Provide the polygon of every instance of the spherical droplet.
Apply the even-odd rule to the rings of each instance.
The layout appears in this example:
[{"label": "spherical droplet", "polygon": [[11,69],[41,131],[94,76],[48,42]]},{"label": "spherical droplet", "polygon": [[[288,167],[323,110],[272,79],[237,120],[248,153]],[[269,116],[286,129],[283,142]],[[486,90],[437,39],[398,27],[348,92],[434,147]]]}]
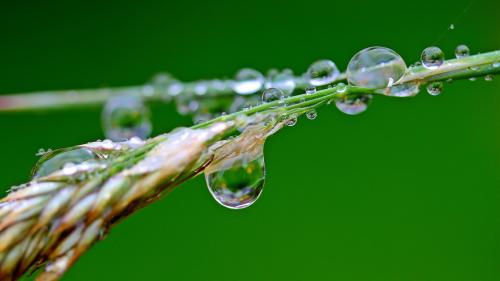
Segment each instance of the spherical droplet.
[{"label": "spherical droplet", "polygon": [[99,159],[98,155],[90,149],[81,147],[74,147],[74,148],[54,150],[43,155],[36,164],[32,172],[32,177],[35,178],[43,177],[51,174],[56,171],[63,169],[66,165],[71,164],[75,165],[80,164],[86,161]]},{"label": "spherical droplet", "polygon": [[334,82],[340,74],[340,72],[334,62],[330,60],[320,60],[313,63],[308,69],[306,74],[310,84],[314,86],[320,86],[328,84]]},{"label": "spherical droplet", "polygon": [[233,162],[222,166],[225,168],[216,171],[212,171],[205,173],[205,177],[209,191],[217,202],[223,206],[232,209],[240,209],[245,208],[253,204],[259,197],[262,191],[265,181],[265,169],[264,156],[261,155],[255,159],[239,159]]},{"label": "spherical droplet", "polygon": [[308,94],[312,94],[316,93],[316,88],[314,87],[308,87],[305,89],[305,93]]},{"label": "spherical droplet", "polygon": [[405,73],[407,68],[405,63],[401,56],[392,50],[384,47],[371,47],[362,50],[355,54],[348,64],[347,71],[347,81],[352,85],[374,89],[387,87],[389,84],[397,82]]},{"label": "spherical droplet", "polygon": [[435,82],[432,82],[427,85],[427,91],[430,95],[435,96],[439,95],[442,91],[443,87],[443,83],[439,81]]},{"label": "spherical droplet", "polygon": [[461,44],[463,45],[458,45],[455,50],[455,54],[456,58],[461,58],[466,57],[470,55],[470,48],[469,50],[468,46]]},{"label": "spherical droplet", "polygon": [[265,90],[264,91],[262,95],[262,101],[265,102],[270,102],[283,99],[285,95],[284,94],[280,89],[274,88],[269,88]]},{"label": "spherical droplet", "polygon": [[262,88],[264,81],[264,77],[261,73],[256,70],[248,68],[241,69],[236,75],[235,80],[233,87],[234,91],[239,94],[245,95],[254,93],[258,91]]},{"label": "spherical droplet", "polygon": [[311,110],[307,112],[306,111],[306,116],[309,120],[313,120],[316,119],[317,115],[317,114],[316,110],[313,109]]},{"label": "spherical droplet", "polygon": [[421,55],[421,61],[424,66],[425,67],[429,69],[435,69],[442,65],[444,61],[444,55],[443,51],[439,48],[434,46],[432,46],[423,50],[422,54]]},{"label": "spherical droplet", "polygon": [[363,112],[368,108],[368,104],[371,102],[372,96],[370,95],[359,95],[361,96],[353,97],[344,97],[336,101],[336,107],[342,112],[349,115],[355,115],[359,114]]},{"label": "spherical droplet", "polygon": [[269,77],[267,78],[266,85],[265,83],[266,88],[276,88],[282,90],[285,95],[288,96],[292,94],[295,89],[296,85],[295,80],[293,74],[290,70],[279,72],[275,70],[269,72]]},{"label": "spherical droplet", "polygon": [[285,123],[286,125],[291,127],[296,125],[297,121],[297,115],[295,114],[290,115],[286,120]]},{"label": "spherical droplet", "polygon": [[144,105],[141,99],[133,96],[121,96],[110,98],[107,102],[102,114],[102,122],[106,137],[114,141],[124,141],[134,137],[138,137],[142,139],[146,138],[150,135],[152,128],[149,109]]}]

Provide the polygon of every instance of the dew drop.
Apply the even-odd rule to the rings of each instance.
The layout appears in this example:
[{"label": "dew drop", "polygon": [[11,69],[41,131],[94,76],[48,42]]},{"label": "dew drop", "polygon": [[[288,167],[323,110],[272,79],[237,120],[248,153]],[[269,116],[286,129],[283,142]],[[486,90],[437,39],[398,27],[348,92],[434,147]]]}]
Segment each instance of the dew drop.
[{"label": "dew drop", "polygon": [[265,168],[264,155],[260,154],[255,158],[250,158],[246,154],[239,155],[235,158],[230,158],[225,162],[220,163],[219,168],[213,171],[205,172],[205,177],[208,188],[210,192],[216,201],[223,206],[232,209],[240,209],[245,208],[253,204],[259,197],[263,189],[265,181]]},{"label": "dew drop", "polygon": [[470,76],[469,81],[476,81],[476,77],[471,77]]},{"label": "dew drop", "polygon": [[99,159],[98,155],[90,149],[81,147],[73,147],[75,148],[61,149],[55,150],[47,153],[42,156],[36,164],[32,172],[32,177],[35,178],[43,177],[51,174],[56,171],[63,169],[63,168],[73,166],[91,160],[95,160]]},{"label": "dew drop", "polygon": [[343,93],[345,92],[347,88],[345,84],[341,82],[342,83],[339,83],[336,85],[337,89],[336,91],[339,93]]},{"label": "dew drop", "polygon": [[383,93],[389,96],[400,97],[409,97],[416,96],[419,92],[419,84],[414,82],[408,82],[410,83],[398,84],[384,90],[383,89]]},{"label": "dew drop", "polygon": [[456,58],[461,58],[466,57],[470,55],[470,48],[469,50],[468,46],[461,44],[463,45],[458,45],[455,50],[455,54]]},{"label": "dew drop", "polygon": [[306,75],[308,79],[310,84],[314,86],[320,86],[328,84],[334,82],[340,74],[340,72],[334,62],[330,60],[320,60],[313,63],[308,69]]},{"label": "dew drop", "polygon": [[491,65],[495,68],[496,68],[500,67],[500,62],[495,62]]},{"label": "dew drop", "polygon": [[131,96],[122,96],[120,97],[114,97],[109,99],[106,104],[102,114],[102,122],[106,137],[114,141],[124,141],[134,137],[138,137],[142,139],[146,138],[150,135],[152,128],[149,109],[144,105],[141,99]]},{"label": "dew drop", "polygon": [[338,109],[342,112],[349,115],[355,115],[359,114],[363,112],[368,108],[368,105],[371,101],[372,97],[371,95],[359,95],[361,96],[353,97],[343,97],[336,101],[335,104]]},{"label": "dew drop", "polygon": [[305,93],[308,94],[312,94],[316,93],[316,88],[314,87],[308,87],[305,89]]},{"label": "dew drop", "polygon": [[266,82],[266,88],[276,88],[282,90],[285,95],[288,96],[292,94],[295,89],[296,85],[295,80],[293,74],[290,70],[286,70],[281,72],[279,72],[276,70],[272,70],[269,72],[269,76]]},{"label": "dew drop", "polygon": [[421,55],[421,61],[424,66],[425,67],[429,69],[436,69],[443,64],[444,60],[444,54],[443,52],[440,48],[433,46],[424,49]]},{"label": "dew drop", "polygon": [[283,91],[279,90],[281,89],[273,88],[269,88],[265,90],[264,89],[262,96],[262,101],[265,102],[270,102],[283,99],[285,97]]},{"label": "dew drop", "polygon": [[454,30],[455,29],[455,25],[454,24],[450,24],[449,27],[450,30]]},{"label": "dew drop", "polygon": [[312,109],[314,110],[311,110],[307,112],[306,111],[306,116],[309,120],[313,120],[316,119],[317,115],[317,114],[316,110]]},{"label": "dew drop", "polygon": [[405,63],[401,56],[392,50],[384,47],[371,47],[362,50],[355,54],[348,64],[347,73],[347,80],[351,85],[369,88],[373,89],[384,88],[392,81],[394,83],[398,81],[404,74],[407,68]]},{"label": "dew drop", "polygon": [[286,125],[291,127],[296,125],[297,121],[297,116],[296,114],[292,114],[286,119],[285,123]]},{"label": "dew drop", "polygon": [[235,80],[233,87],[234,91],[239,94],[245,95],[254,93],[258,91],[262,88],[264,81],[264,77],[261,73],[256,70],[248,68],[241,69],[236,75]]},{"label": "dew drop", "polygon": [[493,80],[493,76],[491,75],[486,75],[484,78],[485,81],[492,81]]},{"label": "dew drop", "polygon": [[435,96],[439,95],[442,91],[443,87],[443,83],[438,81],[436,82],[432,82],[427,85],[427,91],[430,95]]}]

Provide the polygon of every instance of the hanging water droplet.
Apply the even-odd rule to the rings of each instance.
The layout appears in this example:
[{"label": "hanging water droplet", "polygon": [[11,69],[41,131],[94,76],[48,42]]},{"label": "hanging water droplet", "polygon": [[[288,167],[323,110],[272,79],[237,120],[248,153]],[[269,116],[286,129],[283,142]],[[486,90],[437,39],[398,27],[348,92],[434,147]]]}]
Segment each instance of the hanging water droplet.
[{"label": "hanging water droplet", "polygon": [[390,83],[391,79],[393,83],[397,82],[404,74],[407,68],[405,63],[401,56],[392,50],[384,47],[371,47],[362,50],[355,54],[349,63],[347,70],[347,81],[352,85],[374,89],[381,88],[385,88]]},{"label": "hanging water droplet", "polygon": [[264,77],[261,73],[256,70],[248,68],[241,69],[236,75],[235,80],[233,87],[234,91],[239,94],[245,95],[254,93],[258,91],[262,88],[264,81]]},{"label": "hanging water droplet", "polygon": [[419,83],[414,82],[410,82],[408,83],[407,83],[395,85],[382,91],[382,93],[383,93],[389,96],[400,97],[411,97],[417,95],[419,92]]},{"label": "hanging water droplet", "polygon": [[342,112],[349,115],[355,115],[359,114],[363,112],[368,108],[368,104],[371,102],[372,96],[373,95],[359,95],[361,96],[351,97],[343,97],[336,101],[335,104],[338,109]]},{"label": "hanging water droplet", "polygon": [[316,88],[314,87],[308,87],[305,89],[305,93],[308,94],[312,94],[316,93]]},{"label": "hanging water droplet", "polygon": [[69,164],[76,165],[91,160],[95,160],[100,159],[98,155],[90,149],[81,147],[74,147],[74,148],[54,150],[43,155],[36,164],[32,172],[32,177],[35,178],[43,177],[51,174],[54,172],[62,169]]},{"label": "hanging water droplet", "polygon": [[310,120],[312,120],[316,119],[317,115],[317,114],[316,110],[313,109],[311,110],[306,113],[306,117]]},{"label": "hanging water droplet", "polygon": [[430,95],[435,96],[439,95],[442,91],[443,87],[443,83],[438,81],[436,82],[432,82],[427,85],[427,91]]},{"label": "hanging water droplet", "polygon": [[314,86],[320,86],[328,84],[334,82],[340,74],[340,72],[334,62],[330,60],[320,60],[313,63],[308,69],[306,75],[308,79],[310,84]]},{"label": "hanging water droplet", "polygon": [[297,116],[296,114],[292,114],[289,116],[288,117],[285,122],[286,125],[291,127],[296,125],[297,121]]},{"label": "hanging water droplet", "polygon": [[296,85],[294,77],[292,72],[289,70],[281,72],[278,72],[275,70],[269,72],[269,76],[265,84],[266,88],[276,88],[282,90],[285,95],[288,96],[292,94],[295,89]]},{"label": "hanging water droplet", "polygon": [[493,76],[491,75],[487,75],[484,77],[485,81],[492,81],[493,80]]},{"label": "hanging water droplet", "polygon": [[469,50],[468,46],[461,44],[463,45],[458,45],[455,50],[455,54],[456,58],[461,58],[469,56],[470,52],[470,48]]},{"label": "hanging water droplet", "polygon": [[131,96],[122,96],[120,97],[114,97],[109,99],[106,104],[102,114],[102,122],[106,137],[114,141],[124,141],[133,137],[146,138],[150,135],[152,128],[149,109],[144,105],[141,99]]},{"label": "hanging water droplet", "polygon": [[442,65],[444,61],[444,55],[443,51],[439,48],[434,46],[432,46],[423,50],[422,54],[421,55],[421,61],[424,66],[425,67],[429,69],[435,69]]},{"label": "hanging water droplet", "polygon": [[264,91],[262,95],[262,101],[265,102],[270,102],[282,99],[286,96],[284,94],[280,89],[274,88],[269,88],[265,90]]}]

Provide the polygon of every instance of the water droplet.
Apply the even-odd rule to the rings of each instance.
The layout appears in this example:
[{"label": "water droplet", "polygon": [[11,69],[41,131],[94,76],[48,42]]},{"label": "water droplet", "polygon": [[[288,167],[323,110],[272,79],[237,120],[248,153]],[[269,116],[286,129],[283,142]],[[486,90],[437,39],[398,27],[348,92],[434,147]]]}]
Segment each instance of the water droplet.
[{"label": "water droplet", "polygon": [[205,171],[205,177],[208,188],[210,192],[216,201],[223,206],[232,209],[240,209],[245,208],[253,204],[260,197],[265,181],[265,168],[264,155],[261,153],[257,155],[253,153],[243,153],[243,155],[239,154],[223,160],[218,164],[215,170],[210,169]]},{"label": "water droplet", "polygon": [[430,95],[435,96],[439,95],[442,91],[443,87],[443,83],[438,81],[436,82],[432,82],[427,85],[427,91]]},{"label": "water droplet", "polygon": [[423,50],[423,51],[421,55],[421,61],[424,66],[425,67],[429,69],[435,69],[442,65],[444,60],[444,55],[443,51],[439,48],[434,46],[432,46]]},{"label": "water droplet", "polygon": [[95,160],[99,159],[98,155],[90,149],[81,147],[73,147],[75,148],[61,149],[55,150],[47,153],[42,156],[36,164],[32,172],[32,177],[35,178],[43,177],[51,174],[56,171],[60,170],[64,168],[70,168],[70,166],[74,166],[90,160]]},{"label": "water droplet", "polygon": [[341,82],[342,83],[339,83],[336,85],[337,89],[336,91],[339,93],[343,93],[345,92],[347,88],[345,84]]},{"label": "water droplet", "polygon": [[419,83],[413,82],[408,82],[410,83],[398,84],[384,90],[383,89],[383,93],[389,96],[400,97],[411,97],[417,95],[419,92]]},{"label": "water droplet", "polygon": [[383,47],[371,47],[362,50],[355,54],[349,63],[347,70],[347,79],[349,84],[357,86],[375,89],[380,88],[385,88],[391,81],[396,82],[403,76],[406,71],[406,64],[399,54],[390,49]]},{"label": "water droplet", "polygon": [[368,108],[368,104],[371,102],[372,96],[370,95],[359,95],[361,96],[353,97],[343,97],[341,98],[335,102],[337,108],[342,112],[349,115],[355,115],[359,114],[363,112]]},{"label": "water droplet", "polygon": [[450,30],[454,30],[455,29],[455,25],[454,24],[450,24],[449,28]]},{"label": "water droplet", "polygon": [[468,46],[461,44],[463,45],[458,45],[455,50],[455,54],[456,58],[461,58],[466,57],[470,55],[470,48],[469,50]]},{"label": "water droplet", "polygon": [[131,96],[122,96],[120,97],[114,97],[109,99],[106,104],[102,114],[102,122],[106,137],[114,141],[124,141],[134,137],[146,138],[150,135],[152,128],[149,109],[144,105],[141,99]]},{"label": "water droplet", "polygon": [[293,74],[289,70],[287,71],[280,72],[274,71],[270,71],[270,74],[266,82],[266,88],[276,88],[282,90],[285,95],[288,96],[292,94],[295,89],[296,85]]},{"label": "water droplet", "polygon": [[291,127],[296,125],[297,121],[297,116],[296,114],[292,114],[289,116],[288,117],[285,122],[286,125]]},{"label": "water droplet", "polygon": [[500,62],[495,62],[491,65],[495,68],[496,68],[500,67]]},{"label": "water droplet", "polygon": [[487,75],[484,77],[485,81],[492,81],[493,80],[493,76],[491,75]]},{"label": "water droplet", "polygon": [[312,94],[316,93],[316,88],[314,87],[308,87],[305,89],[305,93],[308,94]]},{"label": "water droplet", "polygon": [[470,76],[469,81],[476,81],[476,77],[471,77]]},{"label": "water droplet", "polygon": [[271,88],[264,90],[264,91],[262,95],[262,101],[265,102],[270,102],[283,99],[285,96],[283,92],[279,89],[275,88]]},{"label": "water droplet", "polygon": [[254,93],[258,91],[262,88],[264,81],[264,77],[261,73],[256,70],[248,68],[241,69],[236,75],[235,80],[233,87],[234,91],[239,94],[245,95]]},{"label": "water droplet", "polygon": [[194,91],[196,95],[201,96],[205,95],[208,90],[208,87],[207,82],[203,81],[198,83],[197,83],[194,88]]},{"label": "water droplet", "polygon": [[334,62],[330,60],[320,60],[313,63],[308,69],[306,74],[310,84],[314,86],[320,86],[328,84],[334,82],[340,74],[340,72]]},{"label": "water droplet", "polygon": [[316,110],[312,109],[314,110],[311,110],[306,113],[306,117],[310,120],[312,120],[316,119],[317,115],[317,114]]}]

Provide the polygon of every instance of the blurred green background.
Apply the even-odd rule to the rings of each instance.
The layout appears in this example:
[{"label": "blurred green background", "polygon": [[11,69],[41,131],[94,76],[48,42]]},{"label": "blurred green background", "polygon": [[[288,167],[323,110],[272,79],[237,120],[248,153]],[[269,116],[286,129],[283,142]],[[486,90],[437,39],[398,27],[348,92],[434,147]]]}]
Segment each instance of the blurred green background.
[{"label": "blurred green background", "polygon": [[[267,183],[262,197],[249,209],[234,211],[221,207],[210,196],[201,177],[188,182],[169,196],[134,215],[113,229],[106,241],[96,244],[69,272],[63,280],[413,280],[457,281],[462,280],[500,280],[500,102],[500,77],[491,81],[462,81],[446,84],[443,95],[432,97],[423,92],[414,99],[376,98],[368,111],[359,116],[344,116],[332,106],[321,108],[314,122],[301,117],[297,126],[282,131],[270,139],[266,145]],[[183,81],[231,76],[241,67],[251,67],[260,70],[289,67],[301,74],[315,59],[330,58],[343,70],[352,55],[362,48],[379,45],[395,49],[410,64],[417,60],[422,49],[433,44],[439,45],[450,59],[457,44],[467,44],[473,53],[500,48],[500,1],[472,1],[448,1],[205,1],[121,1],[3,1],[0,5],[0,94],[41,90],[142,84],[159,71],[168,71]],[[26,181],[39,148],[61,148],[102,138],[99,107],[66,111],[0,114],[1,190]],[[189,118],[178,116],[173,105],[155,104],[153,108],[155,135],[189,123]],[[455,24],[455,30],[447,30],[450,24]]]}]

